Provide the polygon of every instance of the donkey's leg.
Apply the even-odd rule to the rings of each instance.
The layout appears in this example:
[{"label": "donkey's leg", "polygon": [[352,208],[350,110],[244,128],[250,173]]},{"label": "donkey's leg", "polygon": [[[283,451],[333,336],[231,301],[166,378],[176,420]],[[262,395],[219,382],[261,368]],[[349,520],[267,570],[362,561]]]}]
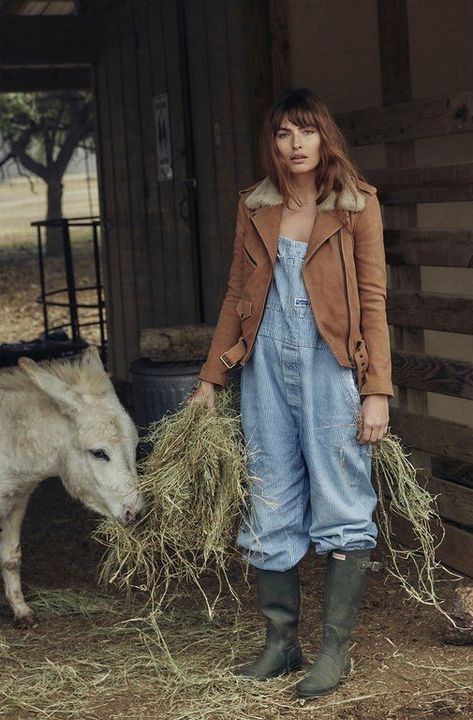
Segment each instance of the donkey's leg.
[{"label": "donkey's leg", "polygon": [[26,603],[22,592],[20,576],[21,556],[20,536],[22,523],[25,513],[30,493],[18,499],[12,508],[8,516],[0,520],[0,564],[2,571],[6,598],[14,613],[15,623],[21,626],[31,627],[37,625],[37,620],[33,611]]}]

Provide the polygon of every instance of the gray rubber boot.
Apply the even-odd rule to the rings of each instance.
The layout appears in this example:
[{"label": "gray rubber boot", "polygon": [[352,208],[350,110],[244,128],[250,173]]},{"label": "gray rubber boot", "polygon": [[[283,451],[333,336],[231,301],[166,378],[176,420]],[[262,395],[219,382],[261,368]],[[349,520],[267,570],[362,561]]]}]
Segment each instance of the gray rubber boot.
[{"label": "gray rubber boot", "polygon": [[298,569],[297,565],[289,570],[284,572],[257,569],[257,578],[260,609],[263,615],[267,618],[266,639],[264,647],[259,656],[252,662],[236,669],[234,674],[254,679],[263,680],[296,670],[300,669],[302,665],[302,651],[297,638],[300,607],[300,589]]},{"label": "gray rubber boot", "polygon": [[351,659],[349,653],[349,646],[355,625],[356,617],[361,602],[368,568],[378,571],[381,566],[380,562],[370,562],[371,550],[356,550],[351,552],[337,551],[330,554],[327,560],[324,604],[323,613],[323,640],[320,652],[308,673],[296,686],[296,692],[300,697],[309,698],[327,694],[333,692],[351,671]]}]

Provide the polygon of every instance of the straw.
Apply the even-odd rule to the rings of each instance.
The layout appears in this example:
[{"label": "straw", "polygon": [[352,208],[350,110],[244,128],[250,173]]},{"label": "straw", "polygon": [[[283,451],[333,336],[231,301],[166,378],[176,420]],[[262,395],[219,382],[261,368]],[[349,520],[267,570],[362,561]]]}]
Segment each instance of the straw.
[{"label": "straw", "polygon": [[[126,529],[111,519],[104,520],[94,533],[95,538],[107,547],[101,566],[100,581],[117,586],[131,596],[142,593],[146,607],[153,613],[170,602],[182,582],[192,582],[202,596],[210,617],[225,587],[238,602],[228,571],[230,560],[240,558],[234,544],[236,530],[246,510],[246,497],[252,480],[247,473],[247,450],[242,433],[239,413],[235,410],[235,392],[229,385],[216,394],[216,413],[211,412],[199,404],[187,404],[152,424],[143,442],[151,444],[151,451],[139,465],[140,476],[139,489],[145,500],[146,512],[133,527]],[[215,576],[219,584],[216,596],[212,599],[204,587],[210,576]]]}]

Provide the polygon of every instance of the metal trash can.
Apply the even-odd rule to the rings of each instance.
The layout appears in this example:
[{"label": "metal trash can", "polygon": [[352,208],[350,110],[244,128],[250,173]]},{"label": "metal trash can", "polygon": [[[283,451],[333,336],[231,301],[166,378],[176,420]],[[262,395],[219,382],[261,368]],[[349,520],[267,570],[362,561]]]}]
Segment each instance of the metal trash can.
[{"label": "metal trash can", "polygon": [[[147,358],[139,358],[131,363],[130,370],[132,381],[133,405],[132,416],[138,428],[141,439],[145,436],[151,423],[159,421],[166,413],[178,410],[180,405],[193,390],[198,382],[198,377],[203,361],[154,361]],[[238,400],[239,395],[240,375],[241,368],[236,368],[230,374],[228,383],[234,388]],[[140,452],[140,456],[146,455],[150,448],[143,444]]]},{"label": "metal trash can", "polygon": [[146,358],[139,358],[131,363],[130,372],[132,379],[133,405],[133,418],[140,431],[140,436],[144,434],[151,423],[159,420],[168,412],[177,410],[179,406],[192,391],[198,380],[198,375],[203,361],[156,362]]}]

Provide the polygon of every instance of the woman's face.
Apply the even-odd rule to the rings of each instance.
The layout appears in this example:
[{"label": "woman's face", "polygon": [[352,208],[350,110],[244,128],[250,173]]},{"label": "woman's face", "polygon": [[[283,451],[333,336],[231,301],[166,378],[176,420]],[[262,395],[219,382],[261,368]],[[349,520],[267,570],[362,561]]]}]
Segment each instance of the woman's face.
[{"label": "woman's face", "polygon": [[320,146],[321,138],[319,133],[315,126],[311,125],[300,127],[292,123],[285,117],[282,122],[276,133],[275,142],[277,148],[283,161],[287,166],[290,172],[296,174],[301,174],[315,169],[320,161]]}]

